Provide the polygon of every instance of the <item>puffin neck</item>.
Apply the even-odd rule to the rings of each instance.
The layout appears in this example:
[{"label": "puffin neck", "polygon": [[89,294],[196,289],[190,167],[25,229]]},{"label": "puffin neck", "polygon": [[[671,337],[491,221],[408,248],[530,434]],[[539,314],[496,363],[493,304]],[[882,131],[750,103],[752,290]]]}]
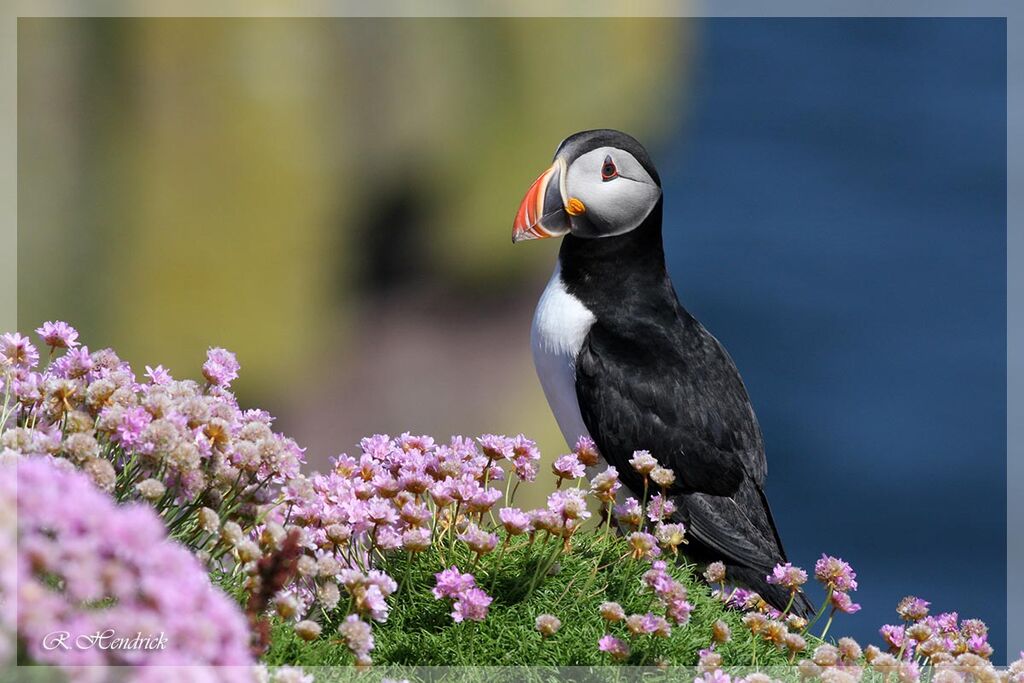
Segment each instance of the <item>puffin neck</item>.
[{"label": "puffin neck", "polygon": [[622,235],[600,238],[581,238],[569,234],[564,237],[559,254],[562,279],[568,289],[578,296],[599,290],[606,290],[616,296],[624,294],[622,287],[627,284],[632,291],[647,286],[663,286],[667,277],[661,228],[662,222],[662,200],[660,199],[640,226]]}]

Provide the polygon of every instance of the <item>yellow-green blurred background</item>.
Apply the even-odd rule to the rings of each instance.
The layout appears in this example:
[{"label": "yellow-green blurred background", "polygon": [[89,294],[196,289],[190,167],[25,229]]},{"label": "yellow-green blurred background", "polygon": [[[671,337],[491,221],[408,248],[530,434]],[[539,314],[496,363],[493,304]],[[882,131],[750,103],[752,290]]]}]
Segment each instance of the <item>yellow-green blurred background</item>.
[{"label": "yellow-green blurred background", "polygon": [[524,431],[538,439],[548,459],[566,450],[534,375],[528,341],[531,311],[553,265],[557,244],[510,245],[510,224],[522,196],[564,136],[584,128],[615,126],[653,143],[677,128],[691,32],[687,21],[623,19],[231,19],[20,19],[19,24],[19,328],[29,330],[45,319],[63,318],[78,326],[89,347],[112,346],[137,368],[162,362],[177,376],[196,376],[207,346],[222,345],[236,352],[244,369],[236,387],[243,403],[270,409],[283,429],[304,445],[315,468],[373,432],[479,433]]}]

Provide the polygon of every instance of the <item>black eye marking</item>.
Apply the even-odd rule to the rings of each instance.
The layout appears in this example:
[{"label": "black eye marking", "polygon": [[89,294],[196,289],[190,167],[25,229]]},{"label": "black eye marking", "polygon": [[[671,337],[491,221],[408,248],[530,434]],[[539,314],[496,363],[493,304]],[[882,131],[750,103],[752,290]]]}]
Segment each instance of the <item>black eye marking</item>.
[{"label": "black eye marking", "polygon": [[603,181],[609,181],[617,177],[618,177],[618,171],[612,159],[609,154],[605,159],[601,169],[601,176]]}]

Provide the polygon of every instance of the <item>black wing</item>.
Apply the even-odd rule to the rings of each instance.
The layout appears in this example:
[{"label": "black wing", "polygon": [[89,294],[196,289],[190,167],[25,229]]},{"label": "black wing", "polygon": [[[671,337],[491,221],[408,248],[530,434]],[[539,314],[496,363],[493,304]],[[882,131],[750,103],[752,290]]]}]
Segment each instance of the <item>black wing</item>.
[{"label": "black wing", "polygon": [[674,499],[679,507],[677,514],[697,542],[691,550],[705,549],[710,557],[765,572],[785,557],[761,487],[767,472],[762,437],[746,391],[734,363],[716,339],[680,306],[674,324],[646,324],[635,319],[631,325],[605,326],[599,320],[590,330],[576,361],[576,390],[583,420],[604,458],[618,469],[623,482],[634,492],[642,491],[642,481],[628,463],[635,449],[648,449],[662,465],[675,471]]}]

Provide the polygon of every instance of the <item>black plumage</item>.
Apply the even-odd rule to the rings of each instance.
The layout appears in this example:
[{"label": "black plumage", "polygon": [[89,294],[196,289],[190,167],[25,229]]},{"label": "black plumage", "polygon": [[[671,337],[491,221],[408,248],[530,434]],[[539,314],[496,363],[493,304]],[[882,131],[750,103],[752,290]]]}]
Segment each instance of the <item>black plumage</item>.
[{"label": "black plumage", "polygon": [[[763,488],[767,471],[762,433],[737,368],[721,344],[680,304],[666,269],[662,239],[662,202],[661,198],[640,226],[624,234],[596,239],[565,235],[560,252],[561,278],[565,288],[596,317],[576,358],[576,393],[583,422],[604,458],[618,469],[623,483],[635,493],[643,489],[642,479],[627,462],[636,449],[645,449],[677,476],[670,493],[677,506],[676,520],[685,523],[690,541],[683,551],[696,562],[724,561],[729,579],[754,589],[779,610],[789,602],[789,591],[764,581],[774,564],[787,561]],[[658,179],[646,152],[626,135],[624,140],[604,131],[600,140],[570,138],[564,145],[579,145],[569,156],[597,146],[616,144],[632,153]],[[811,604],[800,594],[792,610],[803,615],[811,611]]]}]

